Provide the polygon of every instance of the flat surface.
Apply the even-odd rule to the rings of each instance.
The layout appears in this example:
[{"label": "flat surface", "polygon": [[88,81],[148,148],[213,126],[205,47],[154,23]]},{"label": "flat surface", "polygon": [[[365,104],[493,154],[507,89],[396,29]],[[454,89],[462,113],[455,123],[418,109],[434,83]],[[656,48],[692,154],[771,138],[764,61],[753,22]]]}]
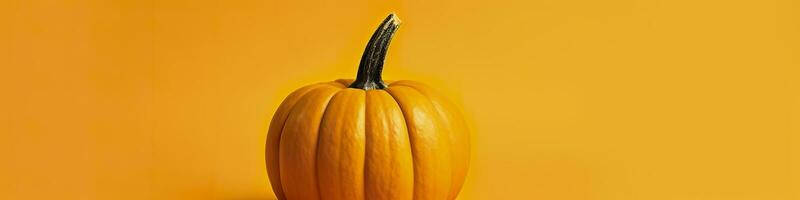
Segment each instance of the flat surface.
[{"label": "flat surface", "polygon": [[473,165],[460,199],[651,199],[800,199],[800,3],[788,0],[736,1],[707,0],[509,1],[310,1],[193,1],[1,0],[0,5],[0,199],[219,199],[242,200],[270,199],[263,154],[268,122],[281,100],[293,90],[307,84],[354,77],[362,49],[376,25],[391,11],[395,11],[404,22],[390,48],[384,77],[388,79],[412,79],[434,86],[465,108],[474,130]]}]

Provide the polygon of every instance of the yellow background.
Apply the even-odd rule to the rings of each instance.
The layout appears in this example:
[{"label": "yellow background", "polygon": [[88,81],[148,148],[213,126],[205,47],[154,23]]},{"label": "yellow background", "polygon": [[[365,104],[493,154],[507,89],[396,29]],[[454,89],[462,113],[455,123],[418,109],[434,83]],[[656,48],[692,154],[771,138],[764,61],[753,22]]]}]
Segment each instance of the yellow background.
[{"label": "yellow background", "polygon": [[437,87],[464,108],[473,127],[474,154],[471,171],[460,199],[651,199],[736,199],[769,200],[800,199],[800,3],[790,0],[734,1],[710,0],[506,1],[278,1],[256,0],[243,1],[173,0],[155,1],[53,0],[1,0],[0,5],[0,199],[217,199],[240,200],[271,199],[263,158],[267,122],[282,99],[292,90],[311,83],[354,77],[362,49],[376,25],[392,10],[405,22],[391,46],[384,78],[418,80]]}]

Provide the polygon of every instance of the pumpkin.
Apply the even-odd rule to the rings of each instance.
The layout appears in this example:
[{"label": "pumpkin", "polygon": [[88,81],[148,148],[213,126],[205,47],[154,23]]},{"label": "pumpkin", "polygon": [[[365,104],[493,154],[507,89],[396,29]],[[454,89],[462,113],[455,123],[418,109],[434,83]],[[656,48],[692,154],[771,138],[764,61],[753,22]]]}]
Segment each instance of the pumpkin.
[{"label": "pumpkin", "polygon": [[362,57],[355,80],[339,80],[305,86],[291,93],[281,104],[274,115],[269,128],[266,147],[267,170],[272,187],[278,199],[340,199],[347,200],[370,199],[428,199],[432,200],[455,199],[464,181],[469,163],[469,146],[468,133],[463,119],[451,104],[429,87],[414,81],[383,82],[381,75],[388,46],[401,21],[391,13],[381,24],[369,41]]}]

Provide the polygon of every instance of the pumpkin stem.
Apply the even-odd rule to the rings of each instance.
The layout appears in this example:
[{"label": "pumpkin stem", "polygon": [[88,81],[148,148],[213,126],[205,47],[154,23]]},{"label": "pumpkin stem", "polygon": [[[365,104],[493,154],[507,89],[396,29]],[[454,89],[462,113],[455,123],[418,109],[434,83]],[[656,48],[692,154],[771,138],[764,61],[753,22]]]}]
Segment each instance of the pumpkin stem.
[{"label": "pumpkin stem", "polygon": [[400,20],[392,12],[379,26],[370,39],[362,56],[356,79],[348,88],[357,88],[366,90],[375,89],[385,89],[387,86],[382,79],[382,73],[384,62],[389,44],[393,36],[400,24]]}]

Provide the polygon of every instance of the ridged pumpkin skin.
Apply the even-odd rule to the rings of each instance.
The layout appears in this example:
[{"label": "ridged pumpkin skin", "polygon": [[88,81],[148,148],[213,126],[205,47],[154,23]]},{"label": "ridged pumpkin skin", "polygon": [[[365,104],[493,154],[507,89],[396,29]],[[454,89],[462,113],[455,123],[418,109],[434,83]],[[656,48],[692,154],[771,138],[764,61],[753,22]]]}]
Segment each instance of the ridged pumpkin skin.
[{"label": "ridged pumpkin skin", "polygon": [[288,96],[276,111],[269,128],[266,153],[268,174],[275,193],[278,199],[335,199],[348,200],[371,199],[405,199],[432,200],[455,199],[464,181],[469,163],[469,145],[468,133],[463,120],[453,106],[427,86],[411,81],[397,81],[390,84],[385,89],[369,90],[349,88],[353,80],[338,80],[333,82],[313,84],[299,89]]},{"label": "ridged pumpkin skin", "polygon": [[468,133],[463,120],[454,107],[428,87],[414,81],[399,81],[388,84],[382,80],[382,70],[388,46],[400,23],[396,15],[390,14],[372,35],[363,54],[355,80],[340,80],[306,86],[290,94],[278,108],[270,124],[266,147],[266,156],[268,173],[274,192],[279,199],[304,200],[330,199],[335,200],[378,200],[387,199],[410,200],[440,200],[455,199],[465,179],[469,162],[469,144]]}]

